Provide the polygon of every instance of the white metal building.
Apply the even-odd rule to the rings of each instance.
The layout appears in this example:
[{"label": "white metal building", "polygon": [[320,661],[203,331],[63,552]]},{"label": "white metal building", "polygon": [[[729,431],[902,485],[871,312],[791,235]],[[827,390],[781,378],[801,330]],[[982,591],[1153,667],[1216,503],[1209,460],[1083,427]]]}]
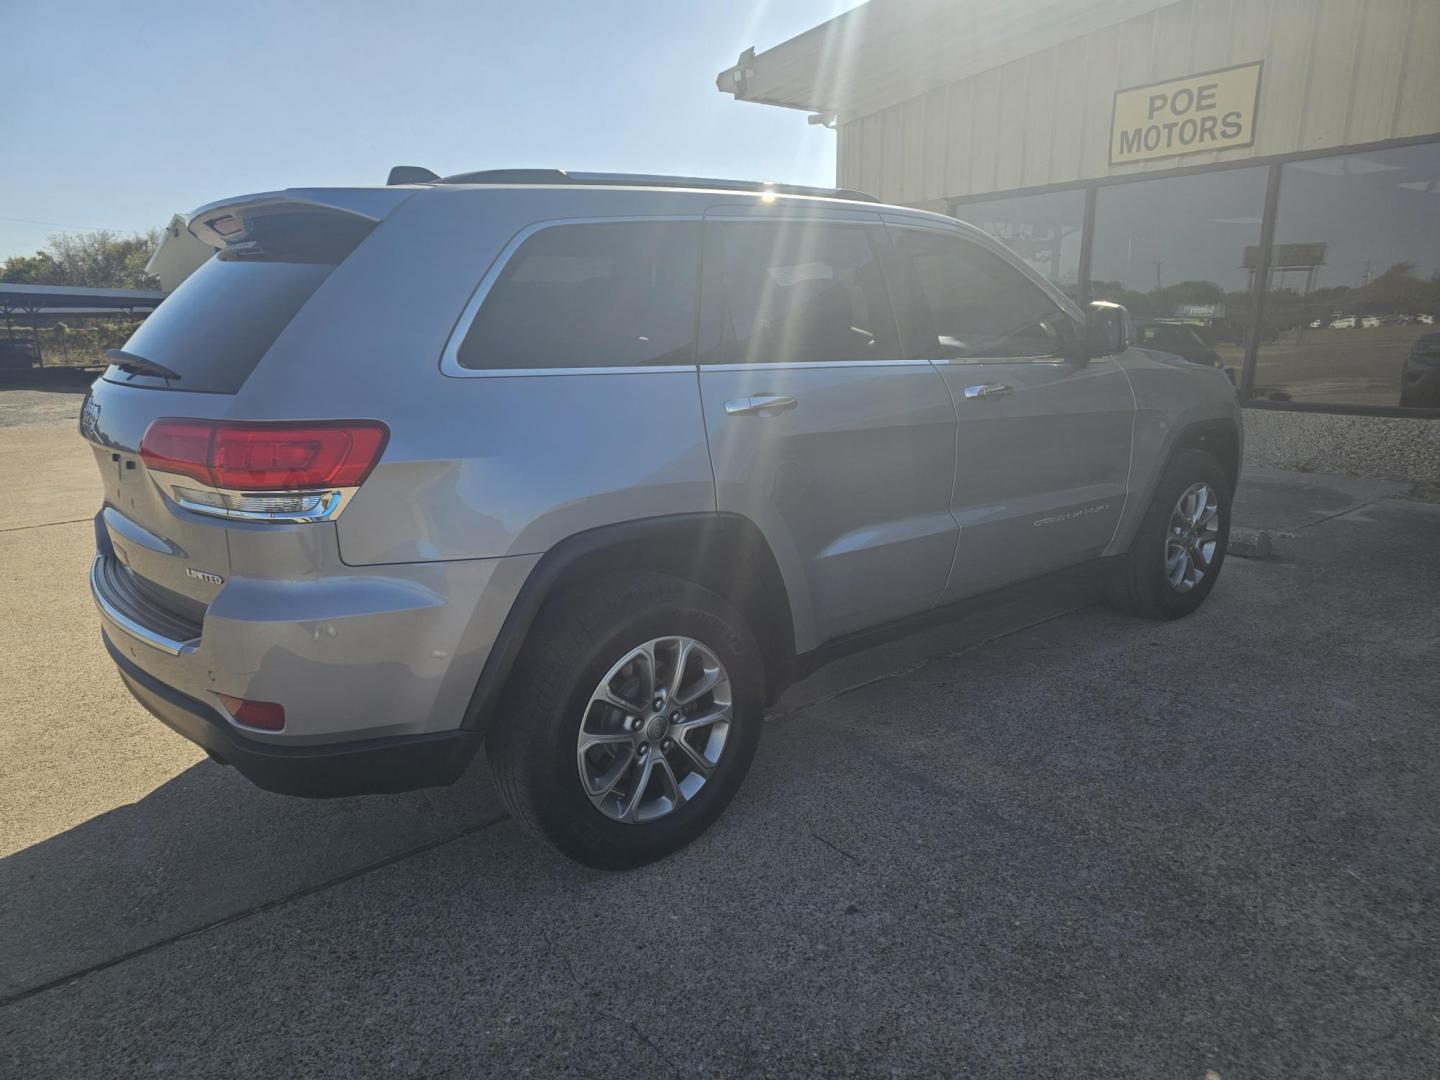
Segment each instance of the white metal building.
[{"label": "white metal building", "polygon": [[1440,0],[873,0],[765,52],[748,51],[716,83],[738,99],[803,110],[837,130],[837,183],[896,202],[949,212],[1000,237],[1077,299],[1111,298],[1132,308],[1144,344],[1170,351],[1207,350],[1233,370],[1245,399],[1252,461],[1429,479],[1440,473],[1440,244]]},{"label": "white metal building", "polygon": [[214,254],[215,250],[187,231],[185,215],[175,214],[166,227],[159,244],[146,263],[145,272],[155,276],[160,280],[162,291],[168,294]]}]

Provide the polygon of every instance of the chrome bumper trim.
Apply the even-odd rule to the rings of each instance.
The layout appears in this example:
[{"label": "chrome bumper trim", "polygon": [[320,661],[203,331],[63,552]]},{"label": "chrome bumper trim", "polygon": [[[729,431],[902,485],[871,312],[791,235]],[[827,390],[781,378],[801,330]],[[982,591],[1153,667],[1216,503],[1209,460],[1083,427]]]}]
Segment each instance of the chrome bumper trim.
[{"label": "chrome bumper trim", "polygon": [[118,628],[131,636],[152,647],[171,655],[178,656],[194,652],[199,647],[200,639],[196,638],[185,641],[178,641],[160,634],[140,624],[116,608],[104,595],[99,582],[99,570],[105,555],[97,555],[92,563],[90,578],[91,593],[101,614]]}]

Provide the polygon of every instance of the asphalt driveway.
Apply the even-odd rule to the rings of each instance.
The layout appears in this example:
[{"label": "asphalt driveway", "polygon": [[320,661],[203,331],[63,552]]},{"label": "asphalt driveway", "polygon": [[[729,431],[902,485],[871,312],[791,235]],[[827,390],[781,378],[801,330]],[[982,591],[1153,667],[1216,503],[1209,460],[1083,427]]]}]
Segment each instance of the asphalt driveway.
[{"label": "asphalt driveway", "polygon": [[831,667],[791,693],[768,725],[754,771],[733,807],[699,843],[662,863],[623,876],[587,871],[551,855],[503,816],[480,764],[451,790],[315,803],[268,795],[208,761],[130,702],[102,651],[86,592],[93,468],[68,423],[43,414],[1,425],[0,552],[4,661],[0,677],[0,1076],[426,1076],[974,1075],[1147,1077],[1436,1076],[1440,1060],[1440,631],[1440,506],[1406,499],[1395,486],[1270,473],[1247,479],[1239,519],[1284,532],[1270,561],[1232,560],[1206,608],[1179,624],[1144,623],[1087,604],[1088,588],[1013,603]]}]

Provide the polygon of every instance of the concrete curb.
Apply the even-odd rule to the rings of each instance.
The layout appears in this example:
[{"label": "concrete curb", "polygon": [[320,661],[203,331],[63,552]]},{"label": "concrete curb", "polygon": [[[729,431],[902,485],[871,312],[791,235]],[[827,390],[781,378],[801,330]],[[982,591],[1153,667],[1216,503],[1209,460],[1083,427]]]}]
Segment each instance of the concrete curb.
[{"label": "concrete curb", "polygon": [[1228,554],[1247,559],[1267,559],[1273,554],[1272,536],[1269,531],[1239,526],[1232,526],[1229,539]]}]

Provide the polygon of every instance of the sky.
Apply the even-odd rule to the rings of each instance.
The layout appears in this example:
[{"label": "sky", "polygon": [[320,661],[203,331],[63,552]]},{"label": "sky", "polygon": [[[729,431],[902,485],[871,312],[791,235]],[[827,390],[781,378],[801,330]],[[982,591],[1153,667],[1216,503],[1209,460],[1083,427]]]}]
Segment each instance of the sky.
[{"label": "sky", "polygon": [[0,111],[0,258],[37,251],[52,233],[100,228],[129,231],[165,225],[173,214],[231,195],[289,187],[380,184],[393,164],[423,165],[443,175],[476,169],[521,166],[722,176],[827,185],[835,179],[835,135],[792,110],[739,102],[715,89],[714,78],[752,44],[761,52],[856,4],[854,0],[407,0],[278,0],[155,2],[151,0],[0,0],[0,39],[5,42],[6,107]]}]

